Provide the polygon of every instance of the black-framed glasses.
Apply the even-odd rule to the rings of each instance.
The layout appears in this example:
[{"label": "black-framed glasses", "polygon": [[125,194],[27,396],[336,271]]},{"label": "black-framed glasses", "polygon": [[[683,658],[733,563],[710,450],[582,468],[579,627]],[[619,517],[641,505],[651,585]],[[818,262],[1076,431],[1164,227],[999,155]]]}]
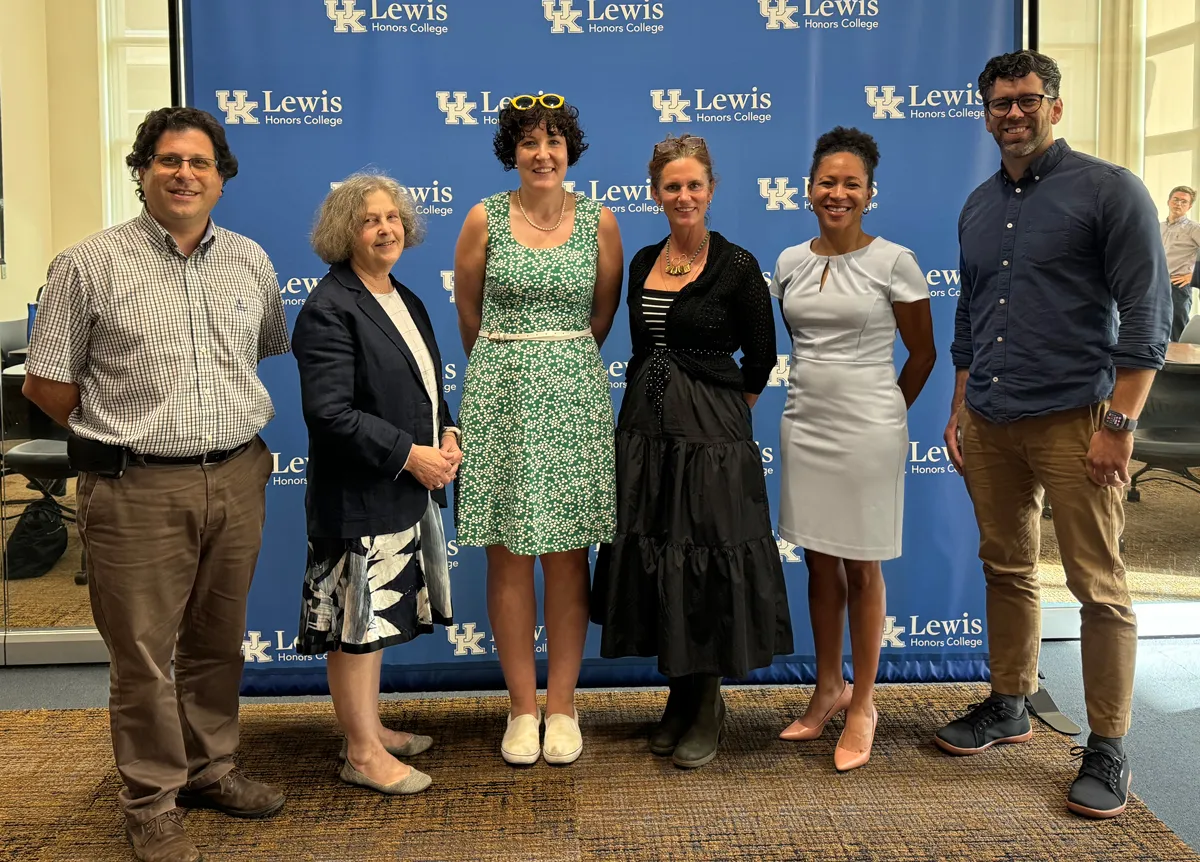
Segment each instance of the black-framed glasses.
[{"label": "black-framed glasses", "polygon": [[1020,96],[1015,99],[1001,98],[990,100],[986,104],[988,110],[993,117],[1002,118],[1009,114],[1015,102],[1023,114],[1029,114],[1036,113],[1041,107],[1043,100],[1057,98],[1044,94],[1028,94]]},{"label": "black-framed glasses", "polygon": [[152,162],[167,170],[172,171],[178,170],[184,163],[188,163],[192,171],[196,173],[202,173],[212,170],[216,165],[216,160],[206,157],[184,158],[173,155],[164,155],[156,154],[151,157]]},{"label": "black-framed glasses", "polygon": [[512,97],[508,103],[515,109],[524,111],[533,108],[536,103],[549,110],[556,110],[562,108],[565,103],[564,97],[558,94],[549,93],[534,95],[525,94]]}]

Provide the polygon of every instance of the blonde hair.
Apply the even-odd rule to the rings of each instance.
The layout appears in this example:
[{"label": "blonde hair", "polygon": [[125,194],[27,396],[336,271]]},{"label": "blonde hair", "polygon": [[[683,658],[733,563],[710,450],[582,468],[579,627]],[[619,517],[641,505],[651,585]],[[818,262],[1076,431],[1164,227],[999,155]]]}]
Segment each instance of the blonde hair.
[{"label": "blonde hair", "polygon": [[713,163],[704,138],[686,134],[678,137],[670,135],[654,146],[652,157],[648,165],[648,173],[653,189],[658,190],[662,175],[667,164],[682,158],[694,158],[703,166],[708,177],[710,187],[715,187],[717,180],[713,170]]},{"label": "blonde hair", "polygon": [[404,248],[410,248],[420,244],[424,237],[425,227],[411,196],[394,180],[383,173],[354,173],[332,189],[321,204],[310,239],[313,250],[325,263],[332,264],[349,260],[355,240],[360,231],[367,198],[376,191],[385,191],[398,209],[404,231]]}]

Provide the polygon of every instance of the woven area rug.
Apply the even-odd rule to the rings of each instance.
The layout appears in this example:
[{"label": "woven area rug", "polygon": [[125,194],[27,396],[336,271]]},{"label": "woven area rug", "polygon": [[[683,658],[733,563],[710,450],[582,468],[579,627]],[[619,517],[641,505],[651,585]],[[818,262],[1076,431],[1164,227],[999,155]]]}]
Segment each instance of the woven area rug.
[{"label": "woven area rug", "polygon": [[[242,708],[242,765],[248,773],[286,788],[289,797],[281,814],[268,821],[240,821],[207,811],[189,813],[185,826],[208,860],[471,860],[809,860],[1200,860],[1136,798],[1116,820],[1095,823],[1072,816],[1064,807],[1065,792],[1075,770],[1068,753],[1073,741],[1039,725],[1031,742],[972,758],[945,757],[929,742],[933,728],[985,693],[978,685],[881,686],[877,698],[881,718],[873,756],[867,767],[842,776],[833,772],[832,753],[841,725],[835,721],[817,742],[784,743],[775,735],[801,710],[809,689],[728,689],[727,735],[717,759],[701,770],[683,771],[647,752],[645,734],[665,702],[665,693],[654,691],[580,693],[578,704],[587,747],[581,759],[571,767],[509,768],[497,752],[507,702],[494,697],[385,702],[387,724],[435,736],[436,748],[412,761],[435,778],[433,788],[418,796],[389,798],[338,782],[336,757],[341,742],[329,703],[257,705]],[[115,799],[120,785],[111,760],[105,710],[0,712],[0,860],[125,860],[131,858]]]}]

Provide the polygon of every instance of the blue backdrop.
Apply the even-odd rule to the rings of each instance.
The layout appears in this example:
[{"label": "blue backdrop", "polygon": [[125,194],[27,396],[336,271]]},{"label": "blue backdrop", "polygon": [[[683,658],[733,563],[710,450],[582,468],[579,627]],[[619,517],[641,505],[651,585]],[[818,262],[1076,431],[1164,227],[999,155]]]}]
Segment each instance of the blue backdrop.
[{"label": "blue backdrop", "polygon": [[[927,274],[941,359],[925,392],[911,411],[904,557],[884,565],[889,601],[881,675],[889,681],[982,679],[987,677],[985,619],[976,529],[962,482],[949,468],[941,439],[954,376],[948,357],[958,285],[957,215],[967,193],[999,165],[974,82],[988,57],[1013,49],[1020,34],[1015,0],[694,0],[612,3],[601,0],[426,0],[404,3],[374,0],[203,0],[184,7],[186,101],[222,118],[241,168],[215,213],[218,223],[260,241],[274,262],[291,322],[326,268],[307,245],[314,214],[331,184],[366,166],[382,168],[411,190],[428,222],[428,240],[403,255],[395,274],[425,299],[444,359],[447,397],[456,415],[465,365],[453,302],[453,245],[469,207],[491,193],[515,186],[492,155],[491,141],[502,99],[520,93],[557,92],[577,106],[591,147],[569,174],[569,184],[609,206],[617,215],[627,256],[666,235],[667,223],[650,198],[646,167],[653,145],[669,133],[692,132],[708,139],[720,179],[711,213],[713,227],[755,254],[767,279],[780,252],[818,231],[804,193],[815,138],[836,124],[858,126],[876,136],[883,154],[866,229],[912,248]],[[249,605],[244,689],[249,693],[325,691],[323,662],[294,651],[306,547],[303,509],[307,447],[294,360],[288,356],[265,361],[261,370],[278,414],[263,434],[275,456],[263,547]],[[484,552],[458,546],[447,514],[456,625],[385,652],[384,689],[463,689],[503,686],[486,621]],[[811,682],[815,668],[801,553],[780,540],[798,652],[755,674],[756,682]],[[779,498],[778,423],[786,395],[789,344],[778,326],[778,366],[753,413],[773,513]],[[598,631],[592,627],[583,674],[584,685],[638,684],[658,681],[653,660],[598,660]],[[625,305],[604,350],[615,407],[621,398],[630,347]],[[532,635],[543,654],[547,640],[541,625]]]}]

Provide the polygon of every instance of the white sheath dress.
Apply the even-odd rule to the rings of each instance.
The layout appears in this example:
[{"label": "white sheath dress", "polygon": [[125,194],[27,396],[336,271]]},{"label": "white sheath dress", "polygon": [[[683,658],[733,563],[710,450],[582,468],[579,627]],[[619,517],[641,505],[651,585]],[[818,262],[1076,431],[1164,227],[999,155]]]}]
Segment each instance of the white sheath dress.
[{"label": "white sheath dress", "polygon": [[[782,478],[779,533],[783,539],[805,549],[853,560],[888,560],[901,555],[905,465],[909,446],[906,404],[897,384],[893,353],[897,327],[891,303],[916,302],[929,297],[925,278],[911,250],[879,237],[862,249],[840,256],[820,256],[811,251],[811,241],[784,250],[776,265],[770,293],[782,299],[784,317],[793,334],[788,394],[781,425]],[[827,266],[829,271],[823,287],[820,281]]]}]

